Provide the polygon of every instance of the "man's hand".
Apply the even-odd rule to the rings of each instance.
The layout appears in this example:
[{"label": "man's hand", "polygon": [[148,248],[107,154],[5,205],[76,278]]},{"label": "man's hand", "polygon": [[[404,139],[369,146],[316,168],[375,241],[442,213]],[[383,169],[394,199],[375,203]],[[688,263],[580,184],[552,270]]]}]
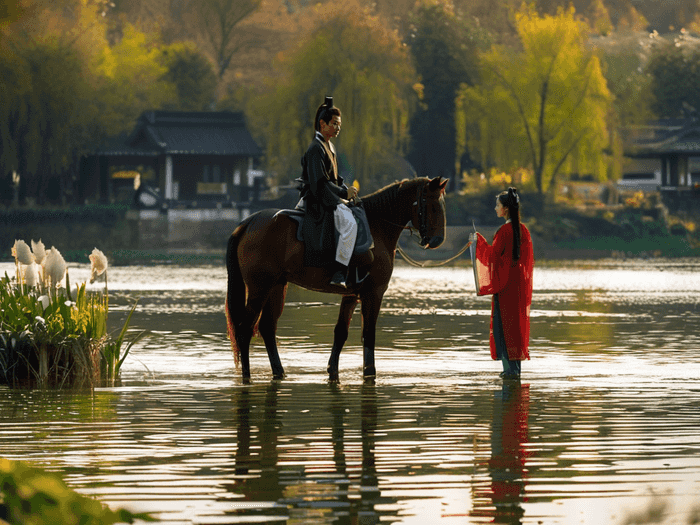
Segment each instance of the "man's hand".
[{"label": "man's hand", "polygon": [[469,241],[472,242],[476,242],[477,238],[477,234],[474,232],[469,235]]},{"label": "man's hand", "polygon": [[349,186],[347,190],[348,194],[348,200],[352,200],[353,199],[357,196],[358,192],[357,188],[356,188],[353,186]]}]

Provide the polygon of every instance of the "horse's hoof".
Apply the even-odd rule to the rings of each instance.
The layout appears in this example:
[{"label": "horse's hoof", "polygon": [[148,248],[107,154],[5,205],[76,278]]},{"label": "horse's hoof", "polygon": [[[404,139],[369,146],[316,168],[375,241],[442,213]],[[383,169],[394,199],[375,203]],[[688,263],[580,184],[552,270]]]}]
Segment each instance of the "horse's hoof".
[{"label": "horse's hoof", "polygon": [[330,373],[329,371],[329,382],[335,383],[339,382],[339,375],[336,371],[336,373]]},{"label": "horse's hoof", "polygon": [[372,378],[376,376],[376,371],[375,367],[365,367],[363,371],[363,374],[364,378]]},{"label": "horse's hoof", "polygon": [[285,376],[284,372],[276,374],[273,374],[273,380],[282,380],[286,377]]}]

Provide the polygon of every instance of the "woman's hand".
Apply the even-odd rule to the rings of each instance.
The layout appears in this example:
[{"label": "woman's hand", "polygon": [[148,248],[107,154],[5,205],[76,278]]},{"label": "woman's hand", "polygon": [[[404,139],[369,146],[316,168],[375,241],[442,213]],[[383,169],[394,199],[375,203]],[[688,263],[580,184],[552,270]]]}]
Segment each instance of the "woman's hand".
[{"label": "woman's hand", "polygon": [[472,242],[476,242],[477,238],[477,234],[478,233],[474,232],[469,235],[469,241]]},{"label": "woman's hand", "polygon": [[358,195],[358,191],[356,187],[352,186],[349,186],[347,190],[348,196],[348,200],[352,200],[353,199]]}]

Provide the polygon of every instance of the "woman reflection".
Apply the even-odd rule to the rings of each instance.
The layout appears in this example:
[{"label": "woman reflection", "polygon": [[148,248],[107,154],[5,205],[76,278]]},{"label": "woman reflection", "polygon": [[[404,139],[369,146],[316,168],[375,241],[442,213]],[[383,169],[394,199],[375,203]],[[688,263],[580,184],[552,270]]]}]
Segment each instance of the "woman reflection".
[{"label": "woman reflection", "polygon": [[502,392],[496,392],[493,415],[491,454],[489,462],[489,471],[491,478],[491,498],[495,509],[493,523],[520,524],[524,513],[522,504],[525,500],[523,495],[527,470],[525,466],[528,454],[525,445],[528,441],[529,385],[521,385],[517,382],[504,382]]}]

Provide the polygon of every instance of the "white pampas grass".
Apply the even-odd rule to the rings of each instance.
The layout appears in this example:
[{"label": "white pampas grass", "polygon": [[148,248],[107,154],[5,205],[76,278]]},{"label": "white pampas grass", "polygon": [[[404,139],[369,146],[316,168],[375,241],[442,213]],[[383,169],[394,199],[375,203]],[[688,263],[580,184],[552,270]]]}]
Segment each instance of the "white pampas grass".
[{"label": "white pampas grass", "polygon": [[64,278],[66,271],[66,262],[58,250],[53,246],[46,256],[45,265],[44,263],[45,272],[51,281],[52,288],[53,287],[57,286]]},{"label": "white pampas grass", "polygon": [[107,270],[108,264],[107,258],[101,250],[94,248],[92,252],[89,256],[91,263],[91,273],[90,282],[91,284],[95,281],[97,277],[101,275]]},{"label": "white pampas grass", "polygon": [[12,254],[21,264],[28,265],[34,262],[34,256],[31,251],[28,245],[22,240],[15,240],[15,243],[12,249]]},{"label": "white pampas grass", "polygon": [[39,266],[33,261],[30,265],[26,266],[24,273],[24,279],[26,284],[30,287],[34,287],[38,286],[40,282],[39,277],[38,270]]},{"label": "white pampas grass", "polygon": [[37,264],[41,264],[46,255],[45,247],[41,240],[37,243],[33,240],[31,242],[31,247]]}]

